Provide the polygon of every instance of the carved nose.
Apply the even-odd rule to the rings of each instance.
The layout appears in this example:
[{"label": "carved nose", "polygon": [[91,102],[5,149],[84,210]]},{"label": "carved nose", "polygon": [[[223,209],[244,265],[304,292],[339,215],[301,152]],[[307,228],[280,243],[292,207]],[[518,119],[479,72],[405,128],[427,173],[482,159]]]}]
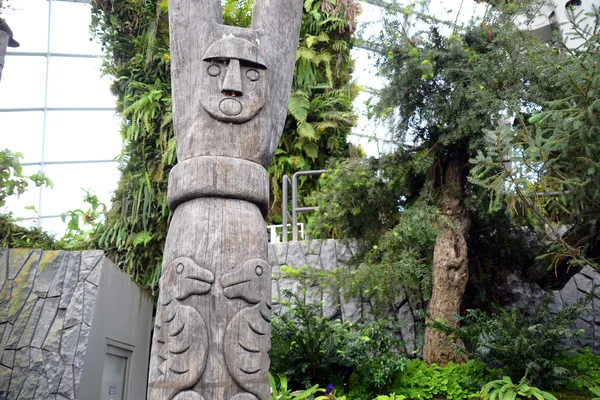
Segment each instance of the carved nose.
[{"label": "carved nose", "polygon": [[226,95],[235,96],[242,96],[242,89],[241,72],[239,60],[235,59],[231,59],[229,63],[225,77],[223,81],[222,90],[222,94]]}]

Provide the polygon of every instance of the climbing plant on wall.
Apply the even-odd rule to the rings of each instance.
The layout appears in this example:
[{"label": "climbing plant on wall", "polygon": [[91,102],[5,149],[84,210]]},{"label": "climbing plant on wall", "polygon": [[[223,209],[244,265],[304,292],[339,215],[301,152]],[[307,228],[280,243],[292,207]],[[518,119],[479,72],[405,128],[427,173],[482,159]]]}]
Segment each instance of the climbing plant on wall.
[{"label": "climbing plant on wall", "polygon": [[[155,290],[160,276],[162,253],[170,216],[166,200],[168,173],[176,161],[172,122],[172,108],[170,92],[170,66],[167,0],[156,1],[148,0],[133,1],[95,0],[92,4],[92,26],[106,53],[104,73],[115,78],[112,89],[117,98],[117,111],[121,114],[124,148],[120,157],[122,175],[105,223],[92,238],[95,246],[104,249],[115,262],[143,286]],[[322,168],[328,158],[345,156],[347,152],[346,138],[355,120],[352,110],[352,102],[357,90],[350,81],[352,62],[349,52],[355,17],[358,10],[355,0],[306,0],[290,110],[281,144],[271,167],[272,201],[278,198],[278,185],[283,174],[301,170]],[[252,0],[223,0],[224,23],[247,27],[251,20]],[[305,194],[317,185],[315,181],[304,183],[303,189]]]}]

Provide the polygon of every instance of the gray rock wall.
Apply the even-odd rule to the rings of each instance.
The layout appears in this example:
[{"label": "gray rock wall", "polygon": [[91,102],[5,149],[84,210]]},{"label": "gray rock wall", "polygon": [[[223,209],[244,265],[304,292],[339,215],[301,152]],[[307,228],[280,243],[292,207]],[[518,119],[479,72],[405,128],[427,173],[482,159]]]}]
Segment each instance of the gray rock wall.
[{"label": "gray rock wall", "polygon": [[[600,274],[587,265],[569,280],[563,289],[550,292],[551,297],[549,308],[551,312],[557,312],[565,306],[571,306],[583,300],[593,292],[593,299],[587,306],[587,311],[582,314],[575,323],[575,328],[585,331],[579,338],[581,345],[589,346],[591,351],[600,355],[600,291],[597,287],[600,283]],[[507,285],[510,304],[517,305],[531,315],[540,304],[547,293],[537,283],[527,283],[514,274],[507,277]]]},{"label": "gray rock wall", "polygon": [[100,273],[99,262],[103,255],[101,251],[70,252],[21,249],[0,249],[0,400],[41,399],[74,399],[77,393],[97,296]]},{"label": "gray rock wall", "polygon": [[[342,294],[318,282],[313,282],[307,288],[295,280],[287,278],[281,274],[281,267],[285,265],[296,268],[310,266],[323,271],[331,271],[336,268],[352,268],[351,261],[357,252],[352,246],[333,239],[269,244],[269,262],[273,267],[273,284],[274,310],[278,312],[278,299],[283,299],[286,290],[297,295],[306,302],[323,302],[323,313],[326,318],[352,322],[365,321],[372,317],[371,312],[374,306],[367,297],[346,299]],[[600,290],[594,287],[600,284],[600,274],[588,266],[569,281],[562,290],[550,292],[551,298],[550,309],[558,311],[565,305],[572,305],[586,297],[590,292],[595,291],[594,299],[588,306],[588,312],[584,313],[575,324],[577,329],[583,329],[585,333],[580,338],[581,344],[589,346],[593,352],[600,355]],[[422,333],[416,328],[414,311],[423,309],[423,301],[414,294],[407,295],[400,287],[398,297],[388,315],[403,324],[401,330],[402,339],[405,343],[407,354],[418,352],[422,344]],[[508,275],[506,283],[509,305],[517,305],[529,313],[533,313],[547,293],[541,289],[539,285],[525,282],[516,275]]]},{"label": "gray rock wall", "polygon": [[127,390],[131,399],[140,399],[145,397],[152,314],[152,298],[131,281],[129,277],[107,260],[102,251],[47,251],[24,249],[0,249],[0,400],[90,400],[99,398],[103,379],[105,355],[108,341],[113,340],[131,351],[127,363]]},{"label": "gray rock wall", "polygon": [[[318,282],[314,282],[307,287],[281,273],[281,266],[287,266],[297,268],[309,266],[322,271],[331,271],[337,268],[352,268],[352,260],[356,253],[356,248],[351,244],[346,244],[333,239],[281,243],[269,243],[269,262],[272,266],[273,284],[274,312],[280,311],[279,300],[285,298],[286,290],[298,296],[306,302],[314,304],[323,303],[323,314],[325,318],[352,322],[367,321],[372,318],[372,311],[376,306],[367,297],[357,298],[347,298],[340,292]],[[388,316],[401,324],[401,334],[407,354],[413,354],[420,349],[422,340],[416,327],[414,311],[422,309],[422,300],[415,296],[407,296],[403,289],[399,287],[398,296],[392,308],[387,312]]]}]

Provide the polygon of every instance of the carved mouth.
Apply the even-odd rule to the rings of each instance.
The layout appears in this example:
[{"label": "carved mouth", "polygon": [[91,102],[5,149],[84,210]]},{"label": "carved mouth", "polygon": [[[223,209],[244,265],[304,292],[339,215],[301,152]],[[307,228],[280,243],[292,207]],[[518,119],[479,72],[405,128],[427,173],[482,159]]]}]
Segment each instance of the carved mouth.
[{"label": "carved mouth", "polygon": [[251,279],[246,279],[248,280],[245,280],[237,282],[231,284],[225,285],[222,284],[224,289],[231,288],[235,286],[236,286],[249,282],[251,282]]},{"label": "carved mouth", "polygon": [[171,368],[169,368],[170,371],[178,375],[182,375],[187,373],[188,371],[189,373],[189,369],[181,371],[175,370]]},{"label": "carved mouth", "polygon": [[256,374],[261,371],[261,369],[253,370],[246,370],[242,368],[240,368],[240,371],[244,372],[246,374],[251,375]]},{"label": "carved mouth", "polygon": [[170,351],[171,354],[175,355],[179,355],[184,353],[188,351],[191,347],[191,345],[189,345],[179,350]]},{"label": "carved mouth", "polygon": [[203,277],[193,276],[186,276],[187,279],[189,279],[205,283],[212,283],[214,280],[207,281],[207,279]]},{"label": "carved mouth", "polygon": [[219,106],[219,110],[224,114],[228,116],[235,116],[239,115],[242,111],[243,107],[241,103],[237,100],[233,98],[225,98],[220,102]]}]

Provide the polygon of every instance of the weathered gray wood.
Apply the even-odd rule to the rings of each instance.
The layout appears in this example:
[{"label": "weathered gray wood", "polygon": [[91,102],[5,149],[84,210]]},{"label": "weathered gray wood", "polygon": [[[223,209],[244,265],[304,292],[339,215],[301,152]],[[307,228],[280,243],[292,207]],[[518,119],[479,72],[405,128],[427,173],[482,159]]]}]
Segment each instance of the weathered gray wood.
[{"label": "weathered gray wood", "polygon": [[223,26],[221,0],[169,0],[174,121],[179,164],[173,168],[169,180],[168,202],[174,213],[166,241],[149,376],[149,400],[269,400],[268,371],[269,366],[271,297],[271,268],[267,261],[267,236],[262,217],[268,211],[268,166],[277,147],[286,117],[302,11],[303,0],[255,0],[252,29]]},{"label": "weathered gray wood", "polygon": [[[174,121],[178,158],[179,162],[192,157],[209,155],[239,158],[255,162],[267,168],[280,139],[285,121],[291,84],[303,2],[299,0],[264,0],[255,2],[252,29],[245,29],[221,25],[220,0],[178,0],[169,3]],[[246,43],[246,57],[254,48],[254,53],[262,56],[266,69],[262,68],[260,60],[252,59],[258,73],[266,75],[257,81],[266,85],[266,102],[259,113],[249,123],[239,124],[224,115],[213,119],[204,107],[214,110],[222,100],[218,81],[225,76],[211,77],[207,68],[220,56],[215,56],[215,52],[221,52],[224,59],[239,47],[242,40]],[[256,86],[256,82],[252,82],[243,74],[241,78],[242,84]],[[250,65],[244,66],[245,59],[240,62],[242,68],[250,69]],[[242,98],[251,94],[252,90],[242,94]],[[217,48],[210,46],[219,41]],[[258,92],[251,97],[259,98]],[[214,80],[215,84],[205,84]]]}]

